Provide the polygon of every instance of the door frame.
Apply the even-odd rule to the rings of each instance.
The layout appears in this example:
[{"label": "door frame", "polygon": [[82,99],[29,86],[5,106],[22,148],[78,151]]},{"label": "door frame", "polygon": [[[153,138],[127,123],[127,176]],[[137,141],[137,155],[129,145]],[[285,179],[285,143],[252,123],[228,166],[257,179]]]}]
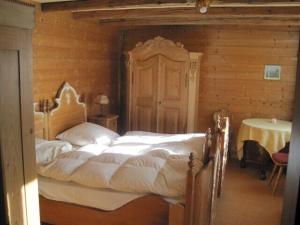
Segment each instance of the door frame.
[{"label": "door frame", "polygon": [[289,157],[286,180],[284,198],[284,204],[283,209],[282,220],[281,225],[294,225],[299,224],[299,214],[296,212],[299,211],[299,185],[300,179],[299,181],[300,175],[300,36],[299,38],[298,57],[297,72],[296,79],[294,111],[293,117],[292,134],[290,145]]}]

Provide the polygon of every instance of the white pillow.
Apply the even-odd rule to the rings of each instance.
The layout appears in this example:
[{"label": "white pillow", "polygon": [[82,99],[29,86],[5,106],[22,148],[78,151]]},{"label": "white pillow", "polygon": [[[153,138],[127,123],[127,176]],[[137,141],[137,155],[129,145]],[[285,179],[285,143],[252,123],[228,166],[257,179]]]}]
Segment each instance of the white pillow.
[{"label": "white pillow", "polygon": [[49,141],[41,139],[36,139],[36,145],[35,143],[36,153],[36,163],[41,165],[46,164],[53,160],[59,155],[63,153],[68,152],[72,150],[72,146],[70,143],[62,141]]},{"label": "white pillow", "polygon": [[86,122],[80,124],[65,131],[56,136],[56,138],[62,140],[67,141],[75,145],[82,146],[84,146],[90,144],[97,144],[110,145],[114,140],[115,139],[119,137],[120,136],[116,133],[108,129],[103,127],[96,124]]}]

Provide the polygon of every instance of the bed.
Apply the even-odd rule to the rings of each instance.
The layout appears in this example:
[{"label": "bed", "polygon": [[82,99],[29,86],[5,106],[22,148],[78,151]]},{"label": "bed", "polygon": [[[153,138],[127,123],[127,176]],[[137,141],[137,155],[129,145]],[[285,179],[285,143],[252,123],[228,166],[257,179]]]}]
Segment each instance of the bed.
[{"label": "bed", "polygon": [[[213,223],[215,202],[220,174],[221,153],[226,139],[226,134],[222,118],[218,118],[218,125],[221,129],[216,129],[213,136],[209,130],[203,137],[205,141],[199,150],[200,154],[189,153],[188,163],[185,180],[185,191],[182,200],[171,198],[157,194],[126,193],[103,190],[98,191],[94,188],[87,187],[71,182],[59,182],[50,178],[39,177],[39,183],[48,185],[52,190],[56,190],[57,195],[64,192],[63,190],[71,191],[75,195],[80,192],[89,194],[82,194],[81,200],[90,199],[91,203],[94,195],[103,202],[108,202],[117,195],[116,199],[127,199],[126,204],[122,203],[118,204],[111,208],[107,209],[103,206],[98,206],[94,204],[88,204],[79,201],[73,202],[67,199],[71,196],[64,195],[62,198],[53,199],[55,195],[52,191],[52,197],[46,194],[46,189],[40,197],[41,221],[48,224],[67,225],[80,225],[84,224],[91,225],[119,225],[123,224],[150,225],[183,225],[208,225]],[[86,109],[85,104],[79,101],[79,96],[71,85],[65,83],[58,92],[54,108],[50,110],[44,102],[40,108],[42,112],[35,112],[35,132],[37,137],[43,137],[49,140],[54,140],[57,134],[86,121]]]}]

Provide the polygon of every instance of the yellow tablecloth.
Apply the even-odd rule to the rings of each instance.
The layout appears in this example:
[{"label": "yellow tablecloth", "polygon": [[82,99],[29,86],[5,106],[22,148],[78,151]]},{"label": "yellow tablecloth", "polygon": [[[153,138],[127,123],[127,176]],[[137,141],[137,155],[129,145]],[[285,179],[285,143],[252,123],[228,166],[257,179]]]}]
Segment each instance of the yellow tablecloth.
[{"label": "yellow tablecloth", "polygon": [[247,119],[243,120],[238,134],[237,141],[237,154],[239,159],[242,159],[243,155],[243,145],[244,141],[249,140],[257,141],[261,146],[265,148],[270,155],[273,153],[277,152],[284,147],[286,143],[290,141],[292,123],[288,121],[278,120],[274,123],[271,119],[262,119],[254,118],[252,119]]}]

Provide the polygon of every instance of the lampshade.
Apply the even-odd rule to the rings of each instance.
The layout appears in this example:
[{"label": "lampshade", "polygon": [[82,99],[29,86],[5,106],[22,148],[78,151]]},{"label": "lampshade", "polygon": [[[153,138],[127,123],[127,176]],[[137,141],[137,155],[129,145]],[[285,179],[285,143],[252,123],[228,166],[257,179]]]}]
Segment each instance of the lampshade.
[{"label": "lampshade", "polygon": [[103,105],[105,105],[109,104],[109,99],[106,95],[102,94],[98,94],[100,95],[97,95],[96,100],[95,99],[96,104]]}]

